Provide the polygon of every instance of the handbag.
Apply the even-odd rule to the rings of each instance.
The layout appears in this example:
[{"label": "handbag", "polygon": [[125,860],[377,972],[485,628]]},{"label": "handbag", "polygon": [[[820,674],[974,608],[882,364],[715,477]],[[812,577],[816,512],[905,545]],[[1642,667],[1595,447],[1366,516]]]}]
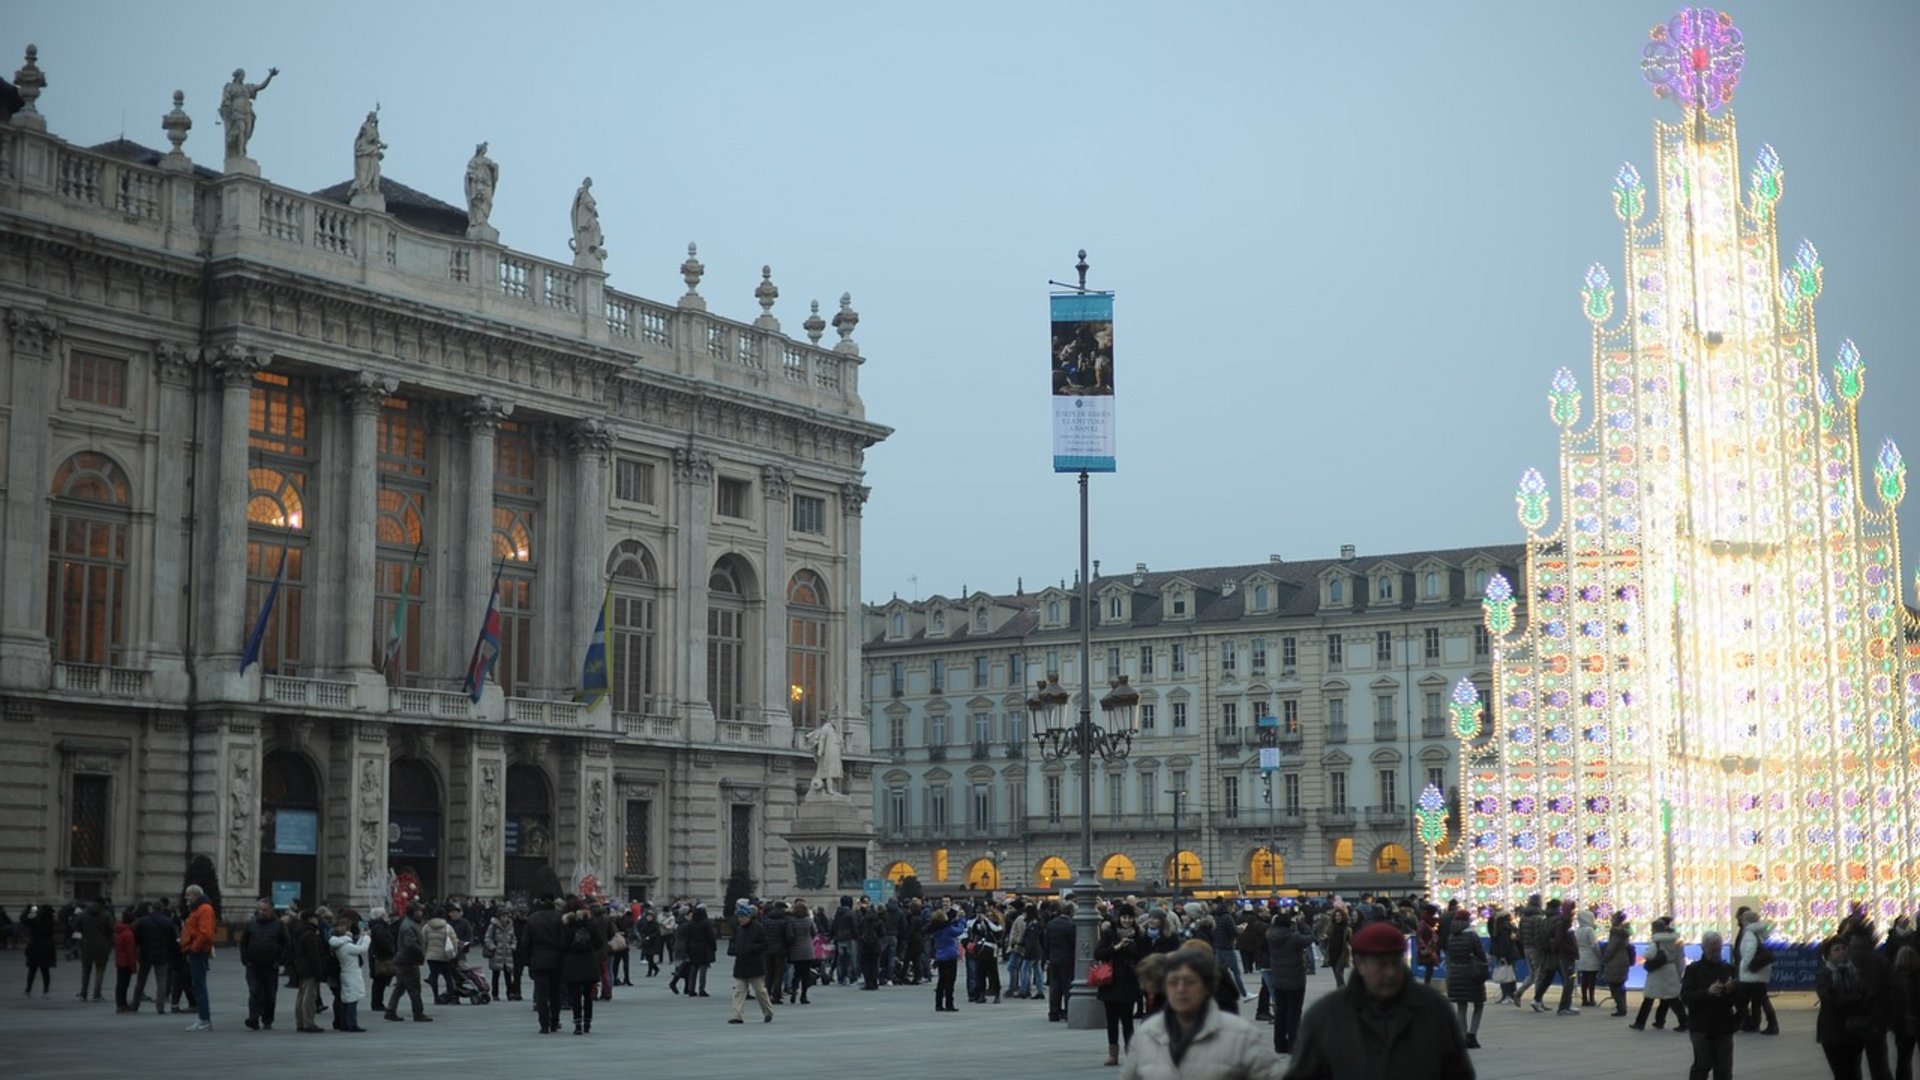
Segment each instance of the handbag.
[{"label": "handbag", "polygon": [[1489,976],[1490,981],[1497,983],[1518,982],[1514,966],[1508,962],[1503,962],[1493,967]]},{"label": "handbag", "polygon": [[1090,965],[1088,975],[1088,986],[1095,988],[1102,988],[1112,984],[1114,976],[1112,964],[1106,961],[1096,961]]},{"label": "handbag", "polygon": [[628,943],[626,937],[622,932],[616,931],[609,941],[608,946],[612,952],[625,952],[628,948]]},{"label": "handbag", "polygon": [[1663,949],[1658,949],[1644,961],[1643,969],[1648,972],[1656,971],[1666,966],[1669,960]]}]

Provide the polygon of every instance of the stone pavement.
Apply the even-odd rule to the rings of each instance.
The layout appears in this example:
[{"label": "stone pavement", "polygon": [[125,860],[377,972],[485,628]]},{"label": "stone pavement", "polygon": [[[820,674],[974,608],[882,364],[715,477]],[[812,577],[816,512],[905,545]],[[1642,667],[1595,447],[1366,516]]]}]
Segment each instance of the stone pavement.
[{"label": "stone pavement", "polygon": [[[1046,1023],[1044,1003],[1010,1000],[935,1016],[929,987],[884,987],[873,994],[850,988],[817,989],[809,1006],[779,1006],[775,1023],[761,1024],[750,1002],[746,1026],[727,1025],[729,980],[714,976],[711,999],[691,999],[668,994],[663,976],[616,989],[616,1001],[599,1003],[591,1036],[539,1036],[528,1003],[431,1008],[434,1024],[392,1024],[361,1010],[368,1034],[301,1035],[292,1030],[293,991],[282,989],[275,1030],[257,1033],[244,1029],[244,979],[229,951],[216,958],[212,975],[213,1033],[185,1033],[192,1016],[115,1015],[112,1005],[75,1002],[79,964],[61,961],[50,996],[21,997],[22,956],[18,950],[0,952],[0,1075],[12,1080],[273,1075],[276,1080],[405,1075],[471,1080],[579,1075],[659,1075],[681,1080],[729,1080],[760,1074],[785,1080],[905,1075],[934,1078],[1114,1076],[1101,1066],[1105,1034]],[[1546,1076],[1603,1075],[1610,1080],[1674,1080],[1687,1074],[1690,1040],[1672,1031],[1635,1033],[1601,1009],[1566,1018],[1489,1005],[1475,1061],[1484,1080],[1529,1080]],[[1739,1037],[1734,1073],[1743,1080],[1812,1080],[1829,1075],[1813,1037],[1813,1000],[1809,993],[1778,997],[1783,1035]],[[1313,976],[1311,997],[1333,989],[1325,971]]]}]

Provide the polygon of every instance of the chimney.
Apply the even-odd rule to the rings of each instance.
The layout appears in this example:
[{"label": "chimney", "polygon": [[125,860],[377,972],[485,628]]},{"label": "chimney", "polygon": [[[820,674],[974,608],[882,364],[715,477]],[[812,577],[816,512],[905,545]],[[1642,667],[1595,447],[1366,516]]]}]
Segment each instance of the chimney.
[{"label": "chimney", "polygon": [[1091,561],[1092,575],[1095,580],[1098,580],[1100,576],[1100,560],[1096,559]]},{"label": "chimney", "polygon": [[1136,587],[1144,584],[1144,578],[1148,570],[1147,564],[1143,563],[1136,563],[1132,583]]},{"label": "chimney", "polygon": [[1237,580],[1231,577],[1224,580],[1221,587],[1221,596],[1226,597],[1232,596],[1237,586]]},{"label": "chimney", "polygon": [[1350,544],[1341,545],[1340,552],[1340,557],[1342,561],[1353,561],[1356,557],[1356,549],[1354,545]]},{"label": "chimney", "polygon": [[1283,559],[1281,555],[1277,554],[1269,554],[1269,563],[1277,565],[1283,563]]}]

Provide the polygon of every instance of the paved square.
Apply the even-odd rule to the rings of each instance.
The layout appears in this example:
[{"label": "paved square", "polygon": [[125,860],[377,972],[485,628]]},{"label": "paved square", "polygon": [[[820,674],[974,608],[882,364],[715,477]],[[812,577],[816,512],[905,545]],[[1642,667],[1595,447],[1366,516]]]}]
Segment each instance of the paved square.
[{"label": "paved square", "polygon": [[[293,992],[282,988],[275,1030],[258,1033],[244,1029],[244,980],[230,949],[217,956],[211,976],[215,1031],[189,1035],[187,1015],[116,1015],[112,1005],[76,1002],[80,965],[62,961],[49,996],[21,997],[21,952],[0,952],[0,970],[10,973],[0,992],[0,1074],[14,1080],[272,1075],[277,1079],[409,1075],[523,1080],[557,1075],[666,1076],[681,1080],[731,1080],[760,1074],[788,1079],[907,1076],[949,1078],[1116,1075],[1102,1066],[1105,1034],[1046,1023],[1044,1002],[1007,1000],[997,1005],[962,1005],[959,1014],[934,1015],[930,987],[886,987],[871,993],[849,988],[817,989],[809,1006],[779,1006],[774,1024],[760,1023],[750,1002],[746,1026],[727,1025],[730,979],[713,976],[708,1000],[670,995],[663,976],[617,989],[613,1003],[599,1003],[591,1036],[539,1036],[529,1003],[431,1008],[434,1024],[388,1023],[362,1005],[363,1034],[302,1035],[292,1031]],[[1686,1075],[1691,1049],[1684,1034],[1630,1031],[1603,1008],[1564,1018],[1490,1005],[1474,1059],[1482,1079],[1525,1080],[1599,1067],[1612,1080],[1673,1080]],[[1736,1075],[1743,1080],[1813,1080],[1828,1073],[1813,1037],[1813,999],[1809,993],[1777,997],[1783,1031],[1779,1037],[1741,1036],[1736,1047]],[[1311,978],[1313,998],[1334,988],[1324,970]]]}]

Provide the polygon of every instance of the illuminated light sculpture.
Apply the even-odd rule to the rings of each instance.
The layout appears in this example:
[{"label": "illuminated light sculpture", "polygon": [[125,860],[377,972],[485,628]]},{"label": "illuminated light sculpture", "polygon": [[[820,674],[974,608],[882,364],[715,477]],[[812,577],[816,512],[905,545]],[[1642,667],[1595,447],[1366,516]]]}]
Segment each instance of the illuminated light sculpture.
[{"label": "illuminated light sculpture", "polygon": [[[1681,106],[1682,119],[1655,122],[1656,161],[1647,182],[1629,165],[1614,175],[1611,198],[1625,231],[1626,262],[1617,291],[1604,267],[1588,269],[1580,290],[1582,312],[1594,325],[1590,410],[1581,417],[1583,380],[1564,370],[1550,384],[1550,417],[1560,429],[1560,518],[1551,520],[1547,478],[1528,468],[1516,492],[1518,515],[1530,538],[1523,599],[1505,577],[1490,578],[1482,604],[1496,659],[1486,702],[1466,683],[1453,693],[1453,724],[1461,743],[1459,878],[1438,883],[1476,906],[1542,892],[1625,913],[1639,925],[1671,912],[1685,937],[1723,926],[1739,903],[1760,907],[1779,933],[1803,942],[1825,936],[1854,901],[1885,921],[1920,891],[1920,620],[1903,600],[1896,511],[1906,492],[1906,464],[1893,442],[1863,454],[1857,420],[1866,366],[1850,341],[1823,372],[1814,321],[1824,270],[1811,242],[1782,251],[1776,228],[1784,171],[1770,146],[1743,172],[1729,104],[1745,63],[1742,36],[1725,13],[1689,6],[1652,32],[1641,66],[1657,97]],[[1419,835],[1436,848],[1447,828],[1423,795]]]}]

